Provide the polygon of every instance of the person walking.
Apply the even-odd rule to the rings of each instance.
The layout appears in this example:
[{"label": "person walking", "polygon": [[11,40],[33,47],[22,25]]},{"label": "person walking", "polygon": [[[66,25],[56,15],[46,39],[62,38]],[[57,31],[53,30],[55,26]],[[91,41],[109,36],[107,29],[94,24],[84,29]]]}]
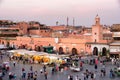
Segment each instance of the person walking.
[{"label": "person walking", "polygon": [[109,76],[111,78],[113,78],[113,70],[111,68]]},{"label": "person walking", "polygon": [[82,72],[83,68],[83,62],[81,60],[80,65],[80,69]]},{"label": "person walking", "polygon": [[96,72],[97,72],[97,65],[96,63],[94,67]]},{"label": "person walking", "polygon": [[48,74],[46,70],[44,73],[44,75],[46,80],[47,80],[47,76]]},{"label": "person walking", "polygon": [[98,59],[95,59],[95,64],[98,65]]},{"label": "person walking", "polygon": [[45,73],[46,70],[46,66],[44,64],[43,69]]},{"label": "person walking", "polygon": [[31,65],[30,70],[31,71],[33,71],[33,67]]},{"label": "person walking", "polygon": [[101,69],[100,72],[100,76],[103,77],[103,69]]},{"label": "person walking", "polygon": [[87,80],[86,75],[86,73],[83,73],[83,76],[84,80]]},{"label": "person walking", "polygon": [[73,80],[73,76],[71,74],[69,80]]},{"label": "person walking", "polygon": [[70,76],[72,75],[68,75],[68,80],[70,80]]},{"label": "person walking", "polygon": [[32,70],[30,73],[31,79],[33,79],[34,73]]},{"label": "person walking", "polygon": [[67,73],[67,69],[69,68],[65,67],[64,66],[64,70],[63,71],[65,76]]},{"label": "person walking", "polygon": [[52,75],[53,75],[55,71],[54,66],[52,69]]},{"label": "person walking", "polygon": [[26,77],[26,73],[24,69],[22,71],[22,78],[25,79]]},{"label": "person walking", "polygon": [[30,72],[28,72],[27,76],[27,80],[30,80],[31,78]]},{"label": "person walking", "polygon": [[91,80],[94,80],[94,74],[95,73],[91,72]]},{"label": "person walking", "polygon": [[85,73],[86,75],[86,79],[90,78],[89,77],[90,72],[89,72],[87,68]]},{"label": "person walking", "polygon": [[37,74],[38,74],[36,70],[34,73],[33,79],[36,80],[37,80]]},{"label": "person walking", "polygon": [[13,65],[15,68],[16,63],[17,62],[13,61]]},{"label": "person walking", "polygon": [[104,78],[106,75],[106,71],[107,70],[103,69],[103,74]]},{"label": "person walking", "polygon": [[79,80],[79,76],[77,74],[75,77],[75,80]]},{"label": "person walking", "polygon": [[44,73],[43,72],[43,69],[40,69],[40,74]]},{"label": "person walking", "polygon": [[114,59],[113,57],[111,61],[112,65],[114,65]]}]

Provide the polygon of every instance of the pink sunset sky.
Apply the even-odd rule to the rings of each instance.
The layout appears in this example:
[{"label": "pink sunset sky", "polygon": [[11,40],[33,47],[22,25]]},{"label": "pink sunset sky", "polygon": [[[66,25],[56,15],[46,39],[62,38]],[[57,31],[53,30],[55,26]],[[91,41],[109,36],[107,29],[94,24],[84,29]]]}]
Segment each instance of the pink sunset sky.
[{"label": "pink sunset sky", "polygon": [[101,18],[101,23],[109,25],[116,24],[120,23],[120,1],[118,0],[0,0],[0,20],[4,19],[5,20],[22,21],[38,21],[43,24],[50,25],[55,25],[57,20],[59,23],[60,24],[65,24],[66,26],[66,18],[69,17],[69,24],[72,25],[72,21],[74,17],[75,20],[75,25],[83,25],[89,27],[93,24],[94,24],[94,19],[97,13]]}]

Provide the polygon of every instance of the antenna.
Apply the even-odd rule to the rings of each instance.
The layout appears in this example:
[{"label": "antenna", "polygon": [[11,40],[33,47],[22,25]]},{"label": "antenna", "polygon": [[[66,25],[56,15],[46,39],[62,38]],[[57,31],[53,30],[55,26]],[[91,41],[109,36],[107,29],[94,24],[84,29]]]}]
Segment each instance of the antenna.
[{"label": "antenna", "polygon": [[73,17],[73,28],[75,25],[75,19]]},{"label": "antenna", "polygon": [[56,26],[58,26],[58,21],[56,21]]},{"label": "antenna", "polygon": [[69,18],[67,16],[67,26],[69,26],[69,22],[68,24],[69,21]]}]

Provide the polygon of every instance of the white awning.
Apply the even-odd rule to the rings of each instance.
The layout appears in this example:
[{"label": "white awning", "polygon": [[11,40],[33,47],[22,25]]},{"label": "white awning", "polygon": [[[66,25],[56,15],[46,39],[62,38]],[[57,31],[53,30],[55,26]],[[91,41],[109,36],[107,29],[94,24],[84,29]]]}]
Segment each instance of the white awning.
[{"label": "white awning", "polygon": [[7,48],[5,45],[0,45],[0,49],[3,49]]}]

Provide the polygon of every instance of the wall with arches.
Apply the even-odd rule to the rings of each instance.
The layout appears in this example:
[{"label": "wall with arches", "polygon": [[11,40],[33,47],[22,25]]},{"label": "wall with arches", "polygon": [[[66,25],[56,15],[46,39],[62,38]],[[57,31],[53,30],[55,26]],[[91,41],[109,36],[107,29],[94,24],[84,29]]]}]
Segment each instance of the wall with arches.
[{"label": "wall with arches", "polygon": [[[18,47],[25,45],[26,45],[26,47],[32,48],[34,50],[36,46],[42,46],[40,45],[45,46],[49,46],[50,45],[56,47],[56,50],[59,51],[59,48],[62,47],[63,48],[63,52],[66,53],[72,53],[72,50],[73,48],[77,50],[73,50],[73,52],[75,52],[79,54],[82,52],[85,52],[85,46],[86,40],[85,39],[81,39],[77,38],[78,39],[70,38],[59,38],[58,43],[56,43],[55,38],[40,38],[36,37],[38,38],[34,37],[30,37],[24,36],[25,37],[18,36],[20,37],[16,37],[16,40],[11,40],[9,41],[10,45],[14,45],[13,44]],[[5,45],[7,42],[5,41],[7,40],[1,40],[1,44],[3,41]]]},{"label": "wall with arches", "polygon": [[109,45],[105,44],[92,44],[91,46],[91,50],[92,52],[90,53],[95,54],[93,53],[95,48],[97,48],[98,52],[99,55],[100,51],[102,55],[106,55],[105,52],[109,49]]}]

